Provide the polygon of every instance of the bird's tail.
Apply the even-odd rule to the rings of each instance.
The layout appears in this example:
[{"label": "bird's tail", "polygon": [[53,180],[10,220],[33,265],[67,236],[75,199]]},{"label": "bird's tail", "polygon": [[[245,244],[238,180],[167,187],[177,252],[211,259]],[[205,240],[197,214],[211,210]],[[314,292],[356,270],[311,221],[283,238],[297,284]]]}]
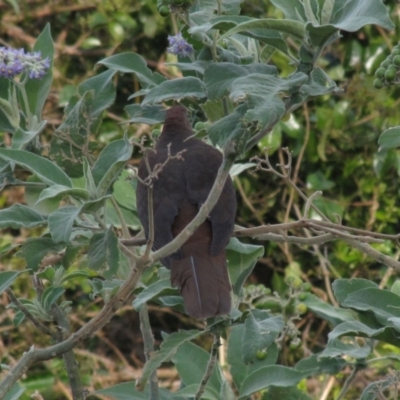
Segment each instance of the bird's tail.
[{"label": "bird's tail", "polygon": [[225,251],[216,256],[208,256],[191,255],[178,260],[173,260],[171,267],[171,282],[172,286],[178,286],[184,301],[186,312],[190,315],[200,319],[212,317],[229,313],[231,309],[231,285],[227,269]]}]

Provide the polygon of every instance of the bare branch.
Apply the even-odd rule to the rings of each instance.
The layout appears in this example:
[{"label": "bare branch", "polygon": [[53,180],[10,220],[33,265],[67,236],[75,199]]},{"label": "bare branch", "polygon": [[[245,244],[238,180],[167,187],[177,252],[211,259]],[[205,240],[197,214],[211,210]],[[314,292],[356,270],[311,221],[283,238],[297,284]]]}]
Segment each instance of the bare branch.
[{"label": "bare branch", "polygon": [[41,332],[52,337],[53,337],[53,332],[39,320],[34,316],[33,316],[27,308],[15,297],[11,289],[7,289],[6,292],[11,302],[24,314],[26,318],[32,322]]},{"label": "bare branch", "polygon": [[[144,304],[141,308],[139,312],[140,318],[140,327],[142,334],[144,346],[144,350],[146,361],[150,359],[152,352],[154,352],[154,340],[149,319],[147,304]],[[159,400],[159,395],[157,373],[155,369],[150,376],[150,396],[149,400]]]},{"label": "bare branch", "polygon": [[142,258],[136,262],[131,262],[132,270],[127,280],[122,285],[116,294],[110,298],[101,311],[92,319],[80,329],[63,341],[44,349],[36,349],[32,347],[28,350],[9,372],[0,385],[0,398],[3,398],[11,387],[25,372],[33,363],[50,359],[63,354],[74,348],[79,342],[88,338],[95,332],[109,322],[115,311],[121,307],[127,299],[132,290],[136,287],[143,271],[149,264],[149,260]]},{"label": "bare branch", "polygon": [[211,350],[210,357],[208,361],[205,373],[201,381],[200,385],[194,398],[194,400],[199,400],[201,399],[204,392],[207,384],[212,374],[215,364],[218,352],[218,348],[219,348],[221,344],[219,335],[215,334],[214,339],[213,345]]}]

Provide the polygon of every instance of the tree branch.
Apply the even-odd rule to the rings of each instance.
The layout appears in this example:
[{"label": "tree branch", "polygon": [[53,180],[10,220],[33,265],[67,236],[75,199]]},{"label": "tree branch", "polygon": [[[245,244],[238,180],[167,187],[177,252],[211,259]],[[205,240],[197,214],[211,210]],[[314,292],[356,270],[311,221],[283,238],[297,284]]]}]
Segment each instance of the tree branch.
[{"label": "tree branch", "polygon": [[26,318],[32,322],[41,332],[52,337],[53,337],[53,332],[39,320],[34,316],[33,316],[27,308],[15,297],[11,289],[7,288],[6,292],[11,302],[24,314]]},{"label": "tree branch", "polygon": [[100,312],[91,320],[75,333],[70,336],[62,342],[44,349],[36,349],[32,346],[13,367],[0,384],[0,398],[3,398],[11,387],[26,371],[33,363],[50,359],[63,354],[69,351],[76,346],[79,342],[88,338],[96,331],[102,327],[108,322],[118,308],[122,306],[131,292],[136,286],[144,269],[150,264],[150,260],[142,258],[135,263],[131,261],[132,271],[127,279],[122,285],[116,294],[108,301]]},{"label": "tree branch", "polygon": [[194,398],[194,400],[201,400],[203,394],[205,390],[206,386],[208,382],[211,377],[215,364],[217,358],[218,350],[221,344],[220,342],[220,338],[218,334],[215,334],[214,339],[213,345],[211,350],[210,357],[207,364],[206,370],[202,379],[200,385]]},{"label": "tree branch", "polygon": [[[152,351],[154,353],[154,339],[151,328],[148,311],[147,304],[144,304],[141,308],[139,313],[140,317],[140,327],[143,339],[146,362],[150,359]],[[155,369],[150,376],[149,382],[150,390],[150,395],[149,400],[159,400],[159,394],[158,385],[157,372]]]}]

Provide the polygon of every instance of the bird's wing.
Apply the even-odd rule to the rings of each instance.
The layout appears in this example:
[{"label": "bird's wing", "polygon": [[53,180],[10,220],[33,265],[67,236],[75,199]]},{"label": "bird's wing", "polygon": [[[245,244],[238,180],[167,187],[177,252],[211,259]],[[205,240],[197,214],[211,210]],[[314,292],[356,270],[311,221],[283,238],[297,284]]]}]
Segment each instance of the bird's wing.
[{"label": "bird's wing", "polygon": [[[197,205],[199,209],[207,198],[215,181],[218,170],[222,162],[222,154],[216,149],[196,139],[189,149],[187,156],[190,157],[190,162],[185,165],[185,175],[186,189],[190,203]],[[233,188],[231,179],[228,178],[218,201],[209,216],[212,227],[212,239],[210,249],[210,255],[218,255],[226,246],[228,242],[233,228],[236,211],[236,196]]]},{"label": "bird's wing", "polygon": [[[173,236],[171,228],[177,215],[185,193],[182,175],[182,161],[176,160],[170,160],[163,168],[158,177],[153,182],[153,190],[152,197],[155,238],[153,248],[155,250],[159,249],[173,240]],[[145,231],[146,237],[149,238],[149,226],[148,209],[149,205],[148,194],[148,187],[139,181],[137,189],[137,211]],[[150,167],[152,170],[157,163],[163,163],[167,156],[162,151],[158,151],[157,155],[153,152],[149,153],[148,158]],[[138,176],[143,180],[148,176],[148,170],[143,159],[139,166]],[[163,260],[165,265],[170,266],[170,257]],[[176,258],[177,254],[171,257]]]}]

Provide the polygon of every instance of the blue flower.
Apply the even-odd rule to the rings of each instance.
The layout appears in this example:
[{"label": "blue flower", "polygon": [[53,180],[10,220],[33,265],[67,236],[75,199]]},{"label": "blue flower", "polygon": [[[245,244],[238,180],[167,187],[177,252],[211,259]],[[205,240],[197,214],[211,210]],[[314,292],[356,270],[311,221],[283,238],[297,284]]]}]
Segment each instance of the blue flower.
[{"label": "blue flower", "polygon": [[193,51],[194,50],[192,45],[191,45],[182,37],[181,33],[176,34],[178,35],[172,36],[168,36],[168,39],[170,47],[166,48],[169,53],[184,57],[186,57],[190,55]]},{"label": "blue flower", "polygon": [[34,53],[27,52],[25,53],[24,49],[16,49],[0,47],[0,77],[12,78],[24,72],[28,74],[29,78],[34,79],[38,79],[42,78],[50,67],[50,62],[49,58],[43,59],[40,52],[32,52]]}]

